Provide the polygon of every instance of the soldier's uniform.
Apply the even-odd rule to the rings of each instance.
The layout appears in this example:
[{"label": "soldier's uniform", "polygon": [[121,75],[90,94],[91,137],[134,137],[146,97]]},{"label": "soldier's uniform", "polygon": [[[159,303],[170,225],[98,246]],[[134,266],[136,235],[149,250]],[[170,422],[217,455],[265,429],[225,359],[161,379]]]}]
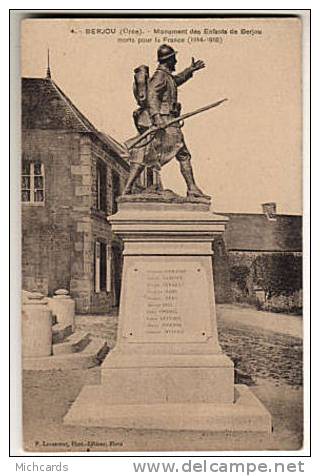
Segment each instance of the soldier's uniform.
[{"label": "soldier's uniform", "polygon": [[[175,157],[180,162],[180,170],[186,182],[188,196],[199,197],[204,197],[203,193],[197,186],[194,180],[190,153],[185,143],[181,129],[182,124],[176,123],[164,128],[161,126],[181,115],[181,106],[178,100],[178,87],[192,77],[194,71],[205,66],[202,61],[194,62],[192,59],[192,65],[176,75],[172,74],[176,61],[174,49],[167,45],[161,45],[157,51],[159,65],[150,81],[148,82],[146,100],[142,105],[139,101],[139,91],[135,88],[135,95],[140,108],[134,112],[134,121],[140,134],[149,129],[153,124],[159,128],[155,134],[148,137],[142,141],[135,147],[131,149],[131,155],[130,159],[131,165],[130,173],[124,193],[132,193],[133,185],[145,166],[150,166],[160,168]],[[139,78],[135,78],[140,85],[148,71],[144,65],[134,72],[139,74]],[[141,96],[146,96],[141,89]]]},{"label": "soldier's uniform", "polygon": [[[155,115],[158,114],[167,122],[171,119],[181,115],[181,106],[178,100],[178,86],[183,84],[192,77],[193,73],[192,68],[187,68],[177,75],[173,75],[165,66],[160,64],[149,83],[148,94],[148,111],[152,121]],[[174,157],[179,161],[190,160],[191,156],[187,148],[179,122],[159,132],[158,140],[161,156],[159,161],[161,166],[168,162]]]},{"label": "soldier's uniform", "polygon": [[[140,117],[136,119],[138,127],[141,133],[148,128],[152,124],[154,116],[158,114],[167,122],[171,119],[181,115],[181,106],[178,100],[178,93],[177,88],[191,78],[193,74],[192,68],[187,68],[178,74],[174,75],[163,65],[160,64],[149,82],[148,86],[147,109],[143,111],[141,109]],[[162,130],[158,131],[156,135],[152,141],[145,141],[145,146],[141,143],[139,148],[133,151],[131,159],[132,162],[143,165],[158,165],[161,167],[175,157],[179,161],[184,161],[192,159],[187,147],[179,123],[177,123]],[[148,118],[144,115],[148,113]]]}]

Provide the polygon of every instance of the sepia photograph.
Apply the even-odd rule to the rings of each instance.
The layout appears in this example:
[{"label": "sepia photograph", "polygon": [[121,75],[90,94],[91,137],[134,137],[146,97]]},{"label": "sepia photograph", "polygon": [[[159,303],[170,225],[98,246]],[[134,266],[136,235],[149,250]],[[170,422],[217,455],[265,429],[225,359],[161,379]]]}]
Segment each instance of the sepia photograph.
[{"label": "sepia photograph", "polygon": [[20,21],[19,126],[21,150],[13,157],[20,176],[21,258],[22,439],[24,451],[34,453],[228,451],[282,452],[303,450],[309,422],[304,420],[303,318],[303,256],[303,35],[306,24],[299,15],[197,15],[185,17],[152,14],[148,17],[120,16],[25,18]]}]

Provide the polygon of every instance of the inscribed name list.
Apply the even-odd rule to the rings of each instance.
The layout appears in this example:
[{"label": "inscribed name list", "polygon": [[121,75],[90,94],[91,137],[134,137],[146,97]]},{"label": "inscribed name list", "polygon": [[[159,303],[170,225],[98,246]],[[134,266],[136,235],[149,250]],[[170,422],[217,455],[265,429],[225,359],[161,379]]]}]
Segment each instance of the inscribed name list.
[{"label": "inscribed name list", "polygon": [[201,342],[208,339],[210,332],[210,305],[207,292],[210,292],[206,273],[204,268],[197,264],[188,262],[154,263],[141,262],[129,270],[130,291],[128,297],[129,301],[136,301],[128,318],[125,334],[131,341],[142,342]]}]

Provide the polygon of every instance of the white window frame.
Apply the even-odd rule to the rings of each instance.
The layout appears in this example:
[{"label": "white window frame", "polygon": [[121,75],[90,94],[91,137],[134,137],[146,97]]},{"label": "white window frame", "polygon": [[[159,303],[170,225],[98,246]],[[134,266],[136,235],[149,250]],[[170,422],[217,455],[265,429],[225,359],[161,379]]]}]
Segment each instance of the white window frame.
[{"label": "white window frame", "polygon": [[[27,205],[44,206],[45,200],[45,180],[44,165],[42,162],[38,161],[28,161],[26,162],[30,164],[30,174],[21,174],[21,179],[24,177],[30,177],[30,188],[28,189],[23,189],[22,186],[22,182],[21,185],[21,191],[26,190],[30,190],[30,200],[28,201],[21,201],[22,205]],[[35,188],[35,177],[42,177],[43,179],[43,186],[40,190],[44,191],[43,192],[43,199],[44,200],[40,201],[35,200],[35,193],[38,189]],[[39,162],[41,166],[41,174],[39,175],[35,175],[34,170],[34,168],[35,162]]]}]

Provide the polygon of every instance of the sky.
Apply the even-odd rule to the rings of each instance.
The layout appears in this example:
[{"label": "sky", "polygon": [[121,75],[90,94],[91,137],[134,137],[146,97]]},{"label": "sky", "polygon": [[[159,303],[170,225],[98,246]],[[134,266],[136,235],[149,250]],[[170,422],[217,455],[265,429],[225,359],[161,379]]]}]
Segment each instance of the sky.
[{"label": "sky", "polygon": [[[23,21],[21,35],[21,72],[23,77],[45,77],[47,64],[47,49],[50,48],[50,65],[53,80],[96,127],[121,142],[136,134],[131,115],[136,106],[132,91],[133,69],[142,64],[149,65],[151,73],[156,69],[156,50],[162,42],[168,43],[177,50],[177,72],[190,65],[192,57],[203,60],[207,67],[195,73],[192,79],[179,88],[179,97],[184,113],[226,97],[228,101],[220,106],[188,120],[183,129],[186,143],[191,153],[196,181],[202,189],[213,197],[213,209],[218,212],[237,212],[260,213],[262,203],[272,201],[277,203],[277,211],[282,214],[300,214],[302,210],[302,131],[301,98],[301,27],[299,19],[235,19],[131,20],[119,19],[107,20],[99,18],[87,20],[51,20],[35,19]],[[185,184],[180,174],[178,162],[174,160],[162,169],[163,186],[185,195]],[[160,32],[156,29],[165,30],[179,30],[179,32]],[[204,32],[205,27],[212,32]]]}]

